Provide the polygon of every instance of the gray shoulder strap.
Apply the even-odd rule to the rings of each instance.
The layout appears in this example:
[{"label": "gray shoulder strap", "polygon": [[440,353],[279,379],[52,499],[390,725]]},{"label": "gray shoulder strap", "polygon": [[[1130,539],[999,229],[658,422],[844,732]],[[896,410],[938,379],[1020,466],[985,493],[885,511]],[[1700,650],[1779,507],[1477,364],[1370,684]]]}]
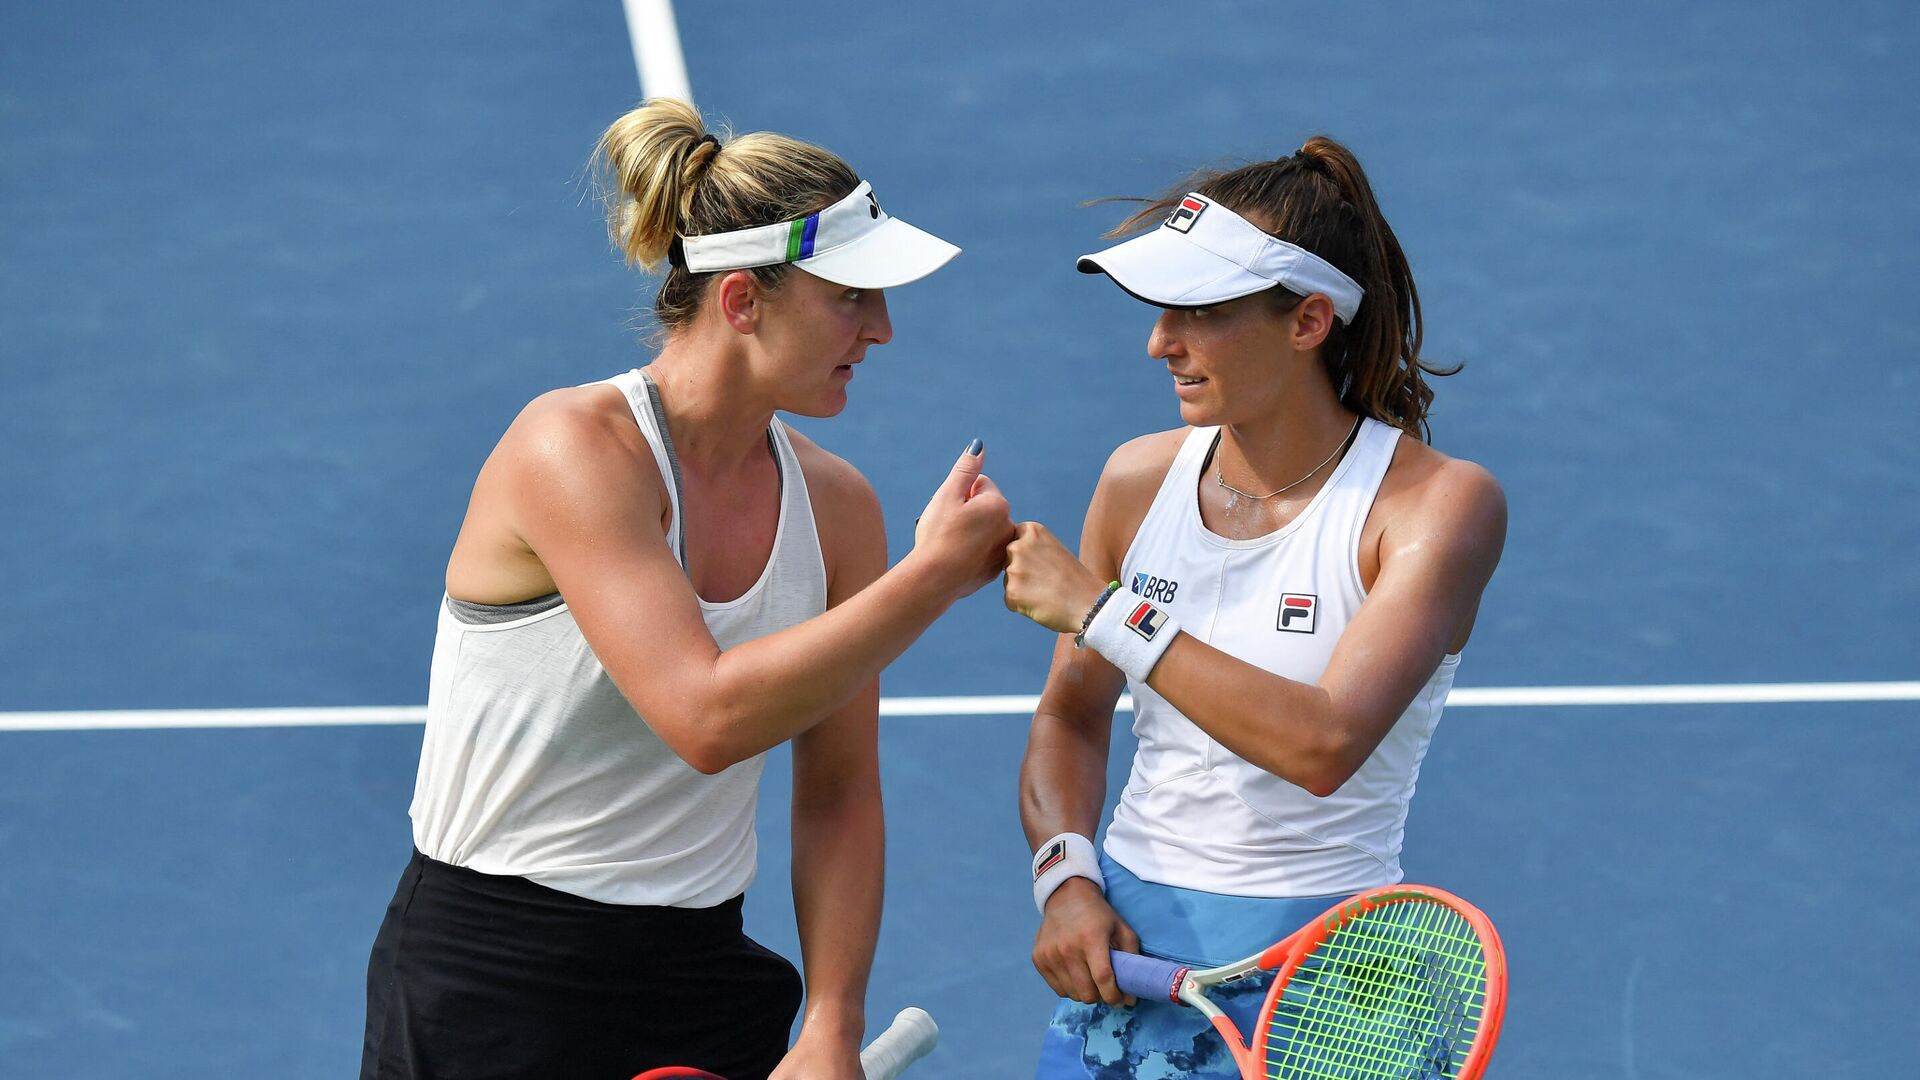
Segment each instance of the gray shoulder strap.
[{"label": "gray shoulder strap", "polygon": [[678,558],[683,569],[687,568],[686,543],[686,528],[684,518],[685,501],[682,474],[676,451],[672,442],[663,403],[656,385],[645,370],[641,368],[638,372],[660,440],[666,451],[674,492],[675,503],[680,509],[676,516],[681,520],[676,521],[679,547]]}]

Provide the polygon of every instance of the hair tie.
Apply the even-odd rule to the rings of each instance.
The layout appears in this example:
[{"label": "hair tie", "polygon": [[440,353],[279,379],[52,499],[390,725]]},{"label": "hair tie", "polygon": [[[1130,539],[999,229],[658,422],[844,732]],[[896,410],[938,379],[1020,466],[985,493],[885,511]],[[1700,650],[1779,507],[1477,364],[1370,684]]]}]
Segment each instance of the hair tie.
[{"label": "hair tie", "polygon": [[721,147],[720,141],[716,137],[711,134],[705,134],[694,144],[693,151],[696,152],[703,144],[712,144],[716,149],[716,154]]}]

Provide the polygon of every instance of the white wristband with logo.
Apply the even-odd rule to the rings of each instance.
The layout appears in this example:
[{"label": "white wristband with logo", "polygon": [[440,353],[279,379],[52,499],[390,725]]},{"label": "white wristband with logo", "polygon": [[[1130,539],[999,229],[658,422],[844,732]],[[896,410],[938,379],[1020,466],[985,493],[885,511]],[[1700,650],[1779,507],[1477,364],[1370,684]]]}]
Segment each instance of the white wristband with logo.
[{"label": "white wristband with logo", "polygon": [[1101,607],[1084,635],[1084,641],[1136,683],[1145,683],[1152,669],[1179,633],[1179,625],[1165,610],[1132,592],[1115,594]]},{"label": "white wristband with logo", "polygon": [[1046,902],[1053,892],[1069,879],[1075,877],[1089,878],[1104,893],[1104,880],[1091,839],[1077,833],[1068,832],[1059,834],[1042,844],[1033,857],[1032,868],[1034,902],[1044,916]]}]

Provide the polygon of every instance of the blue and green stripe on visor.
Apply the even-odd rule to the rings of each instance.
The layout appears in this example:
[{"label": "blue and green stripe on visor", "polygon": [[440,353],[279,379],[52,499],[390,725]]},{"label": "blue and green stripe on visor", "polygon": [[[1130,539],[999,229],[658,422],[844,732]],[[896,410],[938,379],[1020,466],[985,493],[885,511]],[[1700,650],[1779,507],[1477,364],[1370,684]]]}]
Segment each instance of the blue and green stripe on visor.
[{"label": "blue and green stripe on visor", "polygon": [[675,265],[695,274],[786,264],[797,265],[829,281],[858,288],[884,288],[918,279],[948,261],[959,249],[884,213],[866,182],[860,180],[852,191],[832,204],[797,219],[717,233],[676,237],[682,258]]},{"label": "blue and green stripe on visor", "polygon": [[790,263],[812,256],[820,216],[817,212],[789,223],[789,234],[785,261]]}]

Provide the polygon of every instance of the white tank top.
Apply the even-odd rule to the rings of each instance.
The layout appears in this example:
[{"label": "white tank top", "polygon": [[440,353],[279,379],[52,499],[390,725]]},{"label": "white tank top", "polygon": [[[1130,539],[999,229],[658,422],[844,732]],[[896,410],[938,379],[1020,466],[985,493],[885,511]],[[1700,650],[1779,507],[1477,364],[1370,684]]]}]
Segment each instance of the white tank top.
[{"label": "white tank top", "polygon": [[[1143,880],[1211,892],[1256,897],[1342,895],[1401,880],[1399,858],[1407,810],[1429,740],[1455,676],[1458,654],[1446,656],[1373,754],[1340,790],[1323,799],[1240,758],[1210,738],[1147,685],[1131,682],[1138,749],[1104,841],[1107,854]],[[1298,516],[1276,532],[1248,540],[1229,540],[1206,529],[1198,511],[1198,485],[1218,428],[1190,431],[1121,565],[1123,585],[1165,607],[1194,637],[1253,665],[1300,682],[1317,683],[1341,633],[1365,600],[1357,560],[1362,528],[1396,448],[1400,430],[1368,418],[1327,484]]]},{"label": "white tank top", "polygon": [[[757,849],[754,820],[763,754],[711,776],[695,771],[662,742],[614,685],[562,602],[521,618],[478,624],[461,620],[443,600],[432,661],[426,729],[411,814],[416,847],[430,858],[491,874],[518,875],[567,893],[613,904],[710,907],[743,892],[755,876]],[[722,650],[791,626],[826,610],[826,573],[803,474],[783,425],[776,419],[768,428],[781,476],[780,518],[773,550],[761,577],[744,595],[727,603],[700,602],[706,624]],[[677,464],[645,376],[636,370],[606,381],[622,390],[668,484],[672,503],[667,542],[684,566]]]}]

